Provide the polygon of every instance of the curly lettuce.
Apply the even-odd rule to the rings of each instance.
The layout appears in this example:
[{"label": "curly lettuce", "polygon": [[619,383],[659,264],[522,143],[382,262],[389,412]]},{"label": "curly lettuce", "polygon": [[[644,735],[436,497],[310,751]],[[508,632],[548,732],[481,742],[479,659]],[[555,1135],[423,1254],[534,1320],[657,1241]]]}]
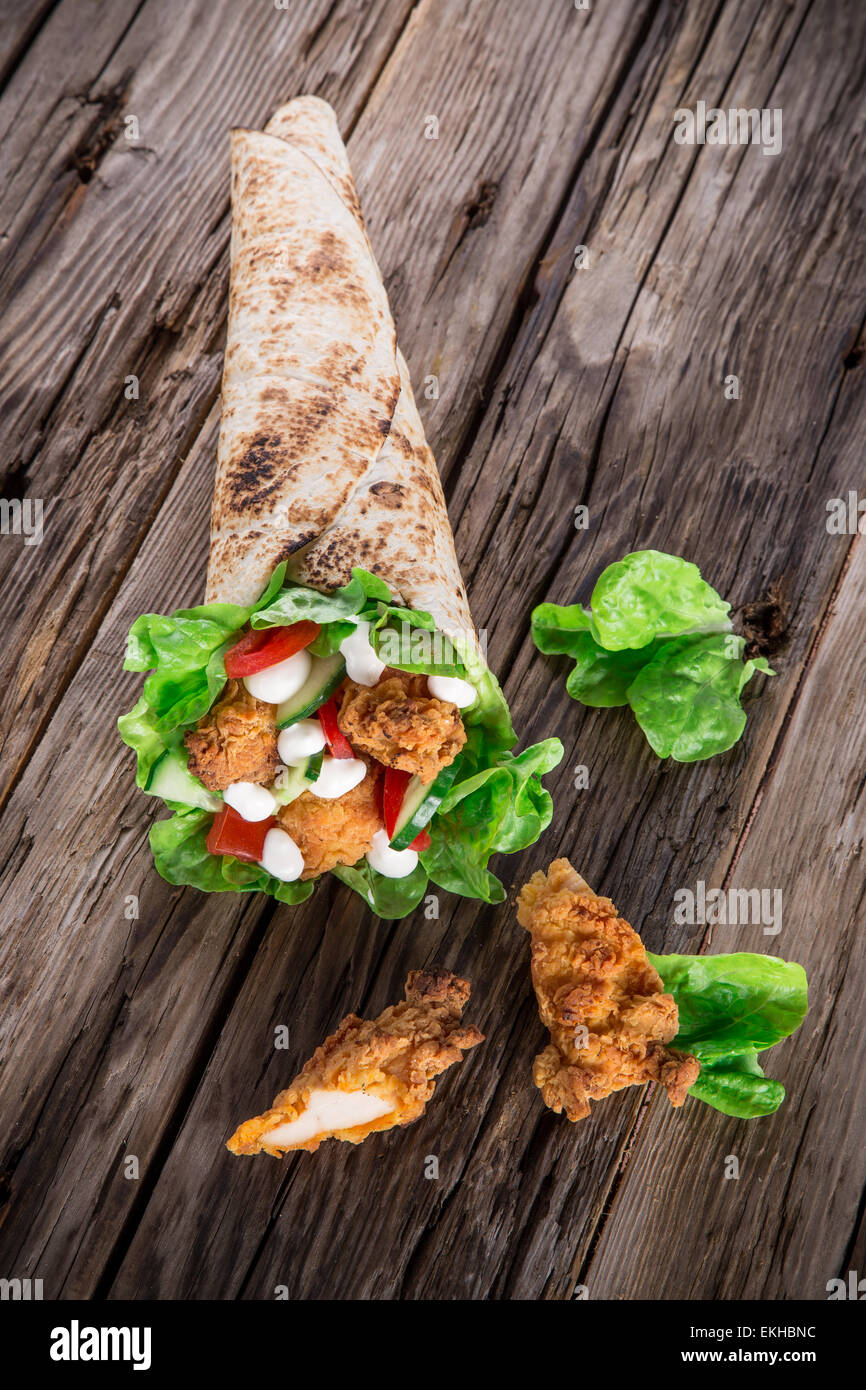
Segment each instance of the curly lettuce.
[{"label": "curly lettuce", "polygon": [[570,697],[595,709],[629,705],[657,756],[685,763],[706,759],[732,747],[742,735],[747,720],[739,698],[754,673],[774,674],[763,657],[744,660],[745,640],[733,634],[728,605],[701,577],[696,565],[679,557],[651,550],[632,553],[604,570],[594,587],[589,611],[580,605],[540,604],[532,614],[532,637],[540,652],[571,656],[575,663],[565,683]]},{"label": "curly lettuce", "polygon": [[505,750],[491,761],[481,730],[469,730],[458,776],[428,828],[433,843],[420,857],[431,880],[444,889],[492,903],[502,902],[506,895],[502,884],[486,866],[493,853],[514,853],[534,843],[552,818],[552,801],[539,779],[559,763],[564,753],[559,739],[548,739],[515,755]]},{"label": "curly lettuce", "polygon": [[730,629],[729,606],[702,578],[697,566],[679,557],[653,550],[632,552],[605,569],[596,583],[591,600],[591,630],[599,645],[609,651],[640,648],[659,636],[674,636],[687,632],[724,631]]},{"label": "curly lettuce", "polygon": [[222,657],[236,640],[239,632],[259,608],[269,605],[283,582],[286,565],[278,566],[258,603],[250,607],[227,604],[204,605],[167,615],[147,614],[138,617],[129,632],[123,669],[147,673],[141,696],[131,711],[117,721],[122,740],[137,753],[136,780],[138,787],[146,788],[154,763],[171,747],[176,747],[182,739],[182,732],[210,709],[227,680]]},{"label": "curly lettuce", "polygon": [[151,828],[149,839],[156,867],[161,876],[173,885],[191,885],[208,892],[265,892],[285,903],[297,904],[309,897],[314,887],[313,881],[284,882],[271,876],[261,866],[240,861],[232,857],[211,854],[206,848],[206,840],[213,818],[210,813],[196,809],[177,810],[170,819],[156,822]]},{"label": "curly lettuce", "polygon": [[679,1015],[679,1031],[671,1046],[696,1056],[702,1069],[689,1094],[727,1115],[739,1118],[752,1118],[773,1113],[785,1099],[784,1085],[765,1076],[757,1056],[794,1032],[804,1020],[808,1007],[806,971],[799,964],[760,954],[738,953],[709,956],[648,954],[648,958],[661,977],[666,991],[674,996]]},{"label": "curly lettuce", "polygon": [[[431,614],[399,606],[380,577],[356,567],[348,584],[326,595],[286,580],[281,564],[257,603],[247,608],[226,604],[205,605],[167,615],[146,614],[130,630],[124,669],[148,672],[140,700],[117,722],[122,739],[137,753],[136,784],[146,789],[156,762],[168,750],[182,746],[184,732],[209,710],[227,681],[222,658],[247,624],[255,629],[312,619],[321,629],[310,650],[316,656],[332,655],[359,620],[370,622],[370,640],[383,661],[401,669],[470,679],[479,696],[462,714],[468,741],[458,757],[457,777],[428,828],[432,840],[414,873],[397,881],[376,873],[365,861],[333,870],[382,918],[400,918],[420,904],[430,884],[489,902],[503,901],[505,890],[487,865],[493,854],[513,852],[535,842],[552,818],[552,800],[539,779],[563,758],[562,744],[553,738],[515,755],[511,751],[516,741],[506,701],[495,678],[473,648],[459,649],[438,631]],[[256,865],[208,853],[205,842],[212,818],[208,812],[171,802],[175,815],[152,826],[150,841],[157,869],[169,883],[194,885],[203,891],[262,891],[288,904],[303,901],[313,891],[313,881],[282,883]]]}]

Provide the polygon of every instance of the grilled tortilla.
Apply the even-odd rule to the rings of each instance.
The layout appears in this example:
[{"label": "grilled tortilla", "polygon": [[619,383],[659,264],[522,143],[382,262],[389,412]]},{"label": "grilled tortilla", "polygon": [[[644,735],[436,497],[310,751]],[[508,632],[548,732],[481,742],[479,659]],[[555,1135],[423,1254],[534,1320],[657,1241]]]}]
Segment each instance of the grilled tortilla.
[{"label": "grilled tortilla", "polygon": [[439,476],[418,414],[405,361],[399,353],[385,289],[366,234],[348,159],[331,107],[314,97],[301,97],[278,110],[264,133],[240,129],[232,136],[232,195],[231,294],[206,602],[254,603],[278,562],[288,560],[288,577],[325,592],[346,584],[357,564],[381,576],[406,605],[429,612],[462,652],[477,645]]}]

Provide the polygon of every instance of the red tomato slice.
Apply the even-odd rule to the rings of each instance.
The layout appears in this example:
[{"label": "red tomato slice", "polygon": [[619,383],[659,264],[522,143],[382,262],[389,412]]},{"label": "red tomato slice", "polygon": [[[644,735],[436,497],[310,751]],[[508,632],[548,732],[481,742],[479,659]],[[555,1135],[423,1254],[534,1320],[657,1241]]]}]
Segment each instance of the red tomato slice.
[{"label": "red tomato slice", "polygon": [[325,738],[328,744],[331,755],[337,759],[354,758],[354,753],[350,743],[340,729],[338,724],[336,696],[332,697],[318,708],[317,712]]},{"label": "red tomato slice", "polygon": [[287,659],[309,645],[320,632],[320,624],[305,620],[288,626],[254,630],[246,634],[225,653],[224,664],[227,677],[235,679],[254,674]]},{"label": "red tomato slice", "polygon": [[231,807],[226,805],[216,814],[205,844],[209,852],[216,855],[229,855],[246,862],[260,862],[263,853],[264,841],[268,831],[278,825],[276,818],[270,817],[260,822],[247,822]]},{"label": "red tomato slice", "polygon": [[429,848],[432,842],[431,837],[427,830],[423,829],[418,834],[409,847],[417,852],[421,852]]},{"label": "red tomato slice", "polygon": [[399,813],[403,802],[407,786],[412,776],[410,772],[388,767],[385,773],[383,799],[383,814],[386,830],[389,840],[393,838]]}]

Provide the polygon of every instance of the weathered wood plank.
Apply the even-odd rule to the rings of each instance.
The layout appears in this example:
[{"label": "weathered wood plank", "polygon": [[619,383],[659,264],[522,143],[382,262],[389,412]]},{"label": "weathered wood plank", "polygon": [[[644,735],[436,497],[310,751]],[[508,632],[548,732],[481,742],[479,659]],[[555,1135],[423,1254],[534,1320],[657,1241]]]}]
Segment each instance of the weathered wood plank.
[{"label": "weathered wood plank", "polygon": [[[544,855],[565,850],[601,890],[639,903],[653,949],[696,949],[671,922],[674,889],[699,877],[715,884],[723,877],[843,559],[827,542],[825,501],[863,478],[855,441],[862,426],[862,397],[843,365],[862,324],[853,183],[841,167],[833,184],[841,192],[839,240],[828,252],[835,271],[808,286],[809,246],[826,245],[831,222],[826,203],[833,136],[816,134],[823,120],[807,96],[829,64],[837,69],[826,93],[827,109],[844,100],[853,78],[838,57],[850,36],[842,15],[836,33],[805,27],[786,66],[784,32],[770,53],[758,22],[741,63],[763,81],[749,104],[766,104],[781,63],[785,111],[800,131],[788,175],[799,189],[797,230],[782,253],[771,229],[784,225],[789,194],[781,176],[751,164],[736,175],[737,196],[722,197],[724,180],[703,151],[615,354],[617,334],[602,312],[642,279],[643,236],[630,237],[628,208],[649,208],[639,191],[651,179],[656,204],[665,170],[641,164],[640,146],[619,173],[599,231],[598,278],[576,274],[544,346],[517,393],[503,385],[504,409],[492,410],[459,481],[455,500],[469,498],[458,533],[461,545],[483,557],[471,585],[476,615],[491,628],[494,658],[502,625],[501,576],[507,568],[527,610],[540,599],[586,598],[599,567],[637,545],[654,544],[699,558],[713,583],[742,604],[774,580],[784,580],[790,613],[783,674],[758,704],[750,694],[750,729],[738,751],[703,768],[663,768],[648,755],[627,715],[560,713],[560,725],[578,730],[573,761],[589,764],[593,797],[577,797],[569,819],[565,778]],[[574,1137],[568,1174],[551,1167],[547,1187],[529,1185],[528,1202],[542,1201],[558,1231],[544,1230],[525,1209],[504,1226],[499,1222],[496,1162],[492,1144],[477,1149],[468,1175],[489,1188],[486,1206],[477,1193],[454,1203],[436,1238],[455,1263],[478,1270],[465,1228],[495,1224],[501,1240],[492,1267],[500,1281],[475,1287],[520,1296],[567,1297],[590,1245],[592,1230],[619,1167],[615,1157],[637,1106],[617,1098]],[[731,369],[787,405],[762,412],[760,395],[744,416],[725,412],[720,380]],[[473,461],[484,476],[492,458],[504,503],[493,527],[473,484]],[[414,1272],[412,1291],[442,1297],[449,1286],[431,1247]],[[739,269],[711,254],[686,259],[678,249],[713,232],[738,251]],[[659,124],[677,102],[664,99],[642,130],[668,162],[680,156]],[[535,660],[526,645],[517,654],[512,686],[539,700]],[[596,1181],[600,1144],[613,1150],[609,1176],[593,1197],[582,1184]],[[588,533],[574,533],[569,522],[575,502],[588,502],[595,519]],[[699,67],[682,102],[718,91]],[[762,273],[761,227],[769,230],[774,251]],[[736,315],[735,362],[724,351]],[[769,461],[785,460],[784,493]],[[655,275],[665,273],[665,297],[654,292]],[[714,40],[721,40],[732,16],[724,14]],[[614,743],[610,726],[619,719],[622,739]],[[515,650],[505,638],[500,664]],[[785,355],[773,344],[784,330]]]},{"label": "weathered wood plank", "polygon": [[[650,946],[687,946],[682,933],[667,929],[673,887],[701,875],[714,881],[729,863],[843,559],[823,544],[824,488],[828,496],[856,475],[857,412],[840,358],[855,338],[860,318],[850,237],[853,190],[844,182],[845,153],[813,112],[807,86],[786,104],[803,124],[808,151],[789,172],[791,186],[763,162],[749,196],[739,196],[745,172],[706,159],[692,167],[670,142],[670,112],[694,66],[691,90],[724,90],[732,80],[771,93],[804,9],[775,32],[755,6],[732,7],[724,15],[701,58],[705,34],[687,30],[663,71],[649,117],[640,116],[598,227],[605,279],[586,287],[578,276],[535,359],[529,334],[521,336],[455,494],[465,507],[457,544],[464,555],[481,554],[472,591],[477,616],[491,631],[494,664],[506,670],[517,653],[507,688],[527,738],[562,729],[568,746],[567,764],[556,778],[558,815],[543,845],[504,867],[515,884],[555,852],[569,852],[601,888],[640,902]],[[487,1043],[451,1082],[451,1112],[434,1107],[418,1128],[353,1154],[301,1155],[243,1180],[218,1159],[202,1174],[205,1151],[241,1114],[225,1106],[221,1079],[261,1078],[249,1109],[267,1104],[292,1067],[281,1065],[269,1048],[271,1022],[290,1016],[296,985],[283,986],[277,967],[256,961],[112,1290],[116,1295],[271,1297],[282,1282],[295,1297],[566,1297],[630,1140],[641,1098],[624,1094],[608,1102],[584,1126],[570,1127],[542,1110],[527,1073],[541,1034],[530,999],[525,944],[508,908],[478,913],[471,905],[448,906],[446,959],[470,975]],[[624,714],[581,712],[566,699],[548,664],[530,654],[524,627],[529,606],[546,595],[570,599],[579,585],[585,592],[592,571],[637,543],[713,557],[707,574],[741,603],[786,571],[791,606],[784,674],[760,703],[750,694],[751,724],[745,743],[727,758],[694,769],[660,767]],[[798,259],[811,238],[832,234],[820,194],[805,202],[798,235],[773,268],[780,320],[797,329],[788,354],[777,366],[776,391],[798,394],[796,410],[767,419],[751,405],[746,418],[719,413],[703,380],[701,427],[694,402],[698,387],[687,372],[677,379],[669,362],[698,361],[707,343],[721,343],[717,305],[744,306],[737,360],[744,380],[760,380],[774,348],[760,314],[748,315],[760,250],[747,234],[754,202],[776,226],[795,187],[815,185],[815,170],[838,183],[838,239],[827,246],[834,282],[817,287],[812,318],[799,315]],[[392,933],[373,987],[372,1008],[393,994],[405,969],[437,953],[430,923],[400,924]],[[739,269],[692,254],[667,311],[652,276],[673,275],[678,246],[717,226],[742,250]],[[790,457],[793,489],[813,470],[821,489],[807,528],[793,516],[764,459]],[[587,500],[603,516],[590,535],[574,535],[570,520],[573,502]],[[823,50],[808,31],[796,59],[827,67],[833,34]],[[573,798],[570,765],[588,763],[593,797]],[[212,1214],[206,1263],[193,1213],[200,1202]],[[443,1181],[421,1187],[423,1156],[437,1153]],[[287,943],[282,979],[294,980],[294,942]],[[650,512],[640,508],[637,484],[657,500]],[[333,1194],[351,1190],[351,1222]],[[336,1021],[340,1008],[328,1006],[318,1033]],[[841,62],[828,103],[845,90]],[[249,1025],[254,999],[268,1021]],[[573,246],[572,224],[555,243]],[[743,486],[741,453],[752,460]]]},{"label": "weathered wood plank", "polygon": [[[801,190],[795,239],[754,284],[762,251],[748,233],[749,203],[734,198],[717,208],[719,168],[696,170],[611,367],[615,338],[597,351],[601,306],[615,302],[616,284],[639,283],[640,238],[622,255],[626,204],[641,206],[627,165],[608,200],[615,258],[604,241],[598,281],[576,276],[541,355],[520,393],[509,395],[490,445],[505,502],[493,532],[472,487],[473,459],[487,468],[489,453],[482,448],[469,460],[456,492],[471,497],[465,515],[483,559],[471,588],[478,617],[492,627],[495,654],[503,567],[523,590],[526,609],[545,596],[561,601],[589,594],[591,578],[603,564],[638,544],[655,544],[700,558],[714,583],[741,604],[774,579],[786,580],[791,611],[783,676],[754,709],[745,745],[727,759],[700,769],[647,768],[636,735],[612,750],[609,713],[575,721],[580,736],[575,761],[590,763],[592,788],[604,787],[613,805],[578,802],[564,834],[562,799],[547,846],[569,851],[591,879],[619,900],[632,886],[655,948],[683,949],[682,931],[669,928],[674,888],[699,876],[716,883],[729,863],[743,817],[754,799],[763,764],[841,563],[840,550],[827,544],[825,502],[862,478],[855,442],[862,420],[862,399],[842,365],[861,325],[851,179],[841,205],[841,238],[830,260],[845,271],[811,288],[797,280],[797,260],[827,236],[825,179],[829,144],[818,141],[805,96],[844,44],[845,30],[819,38],[806,28],[798,41],[805,70],[785,71],[785,110],[801,128],[792,177]],[[551,1259],[552,1238],[530,1230],[507,1286],[513,1295],[567,1295],[589,1243],[589,1231],[566,1210],[560,1226],[569,1233]],[[734,369],[787,405],[761,414],[761,397],[744,416],[724,415],[722,349],[725,309],[740,316]],[[739,253],[742,269],[731,281],[727,264],[710,255],[686,262],[689,290],[659,298],[651,289],[656,263],[671,277],[682,235],[698,239],[712,228]],[[573,1168],[583,1173],[618,1126],[608,1103],[575,1145]],[[786,195],[780,183],[770,197],[750,192],[767,229],[784,224]],[[468,1264],[460,1232],[471,1214],[457,1202],[438,1240]],[[596,517],[589,533],[570,532],[573,503],[588,502]],[[532,688],[534,665],[525,650],[518,655],[514,682]],[[440,1292],[432,1251],[415,1287]],[[831,111],[850,80],[841,67],[826,96]],[[708,372],[697,382],[691,368],[712,354],[717,395]],[[787,326],[785,361],[772,345],[777,324]],[[785,460],[785,492],[767,463]],[[554,1181],[549,1201],[558,1221],[562,1187]],[[483,1176],[492,1153],[480,1150],[475,1171]],[[769,326],[761,294],[779,307]],[[768,55],[754,68],[774,80]],[[660,171],[646,170],[658,200]],[[756,65],[751,43],[742,61]],[[817,425],[814,405],[827,401]]]},{"label": "weathered wood plank", "polygon": [[22,7],[19,0],[0,0],[0,30],[3,36],[3,51],[0,57],[0,91],[6,84],[41,27],[56,4],[58,0],[43,0]]},{"label": "weathered wood plank", "polygon": [[[709,951],[762,950],[804,963],[810,982],[810,1012],[802,1029],[767,1057],[769,1073],[784,1081],[788,1094],[783,1108],[765,1121],[729,1121],[692,1102],[679,1117],[657,1101],[618,1189],[613,1209],[585,1278],[593,1298],[654,1297],[708,1299],[827,1299],[827,1281],[860,1267],[849,1252],[866,1183],[866,1161],[862,1141],[866,1120],[866,1077],[851,1055],[860,1036],[866,979],[863,850],[866,811],[863,770],[866,760],[866,729],[861,712],[866,665],[862,629],[866,592],[866,545],[859,540],[784,738],[792,754],[779,761],[767,780],[732,877],[733,887],[771,886],[782,890],[784,917],[780,935],[761,939],[761,927],[714,927]],[[727,1155],[738,1158],[739,1178],[724,1179]]]},{"label": "weathered wood plank", "polygon": [[[133,697],[138,682],[118,672],[124,629],[139,610],[198,600],[203,574],[217,417],[215,411],[167,513],[196,531],[196,549],[159,528],[131,606],[119,608],[109,632],[97,632],[81,696],[63,714],[69,762],[59,771],[56,748],[42,765],[43,782],[56,771],[66,784],[66,803],[55,798],[54,813],[69,831],[66,862],[53,879],[50,868],[21,900],[26,921],[33,892],[50,896],[58,920],[96,913],[79,951],[67,932],[62,953],[31,938],[17,971],[8,972],[5,987],[10,1009],[26,1000],[31,985],[40,980],[44,1007],[62,998],[66,1015],[51,1048],[39,1047],[43,1067],[25,1068],[33,1086],[22,1109],[22,1072],[15,1074],[10,1043],[5,1048],[8,1113],[16,1117],[3,1160],[5,1193],[51,1188],[51,1171],[78,1173],[55,1208],[43,1208],[43,1221],[4,1231],[16,1259],[21,1238],[32,1258],[49,1234],[53,1242],[49,1283],[58,1293],[68,1260],[77,1259],[78,1288],[91,1293],[140,1185],[123,1180],[118,1154],[136,1151],[145,1173],[178,1098],[197,1066],[196,1053],[225,1006],[224,999],[267,904],[201,901],[176,915],[178,895],[156,879],[141,834],[148,814],[129,786],[128,765],[112,728],[115,716]],[[151,429],[170,460],[182,454],[217,388],[220,359],[210,348],[214,328],[223,318],[225,263],[188,305],[183,346],[178,352],[168,331],[155,354],[163,378],[154,403],[127,426],[114,415],[107,431],[96,439],[88,459],[89,484],[74,498],[92,533],[77,583],[98,569],[102,537],[94,526],[94,490],[109,493],[106,510],[120,556],[158,510],[161,482],[143,510],[130,503],[129,456],[119,466],[118,439],[134,450]],[[307,6],[309,53],[294,68],[299,85],[342,85],[341,111],[353,120],[410,6],[391,4],[387,26],[370,9],[348,6],[322,29],[325,5],[318,16]],[[27,690],[50,652],[60,686],[67,680],[58,648],[69,662],[93,638],[95,627],[61,644],[57,636],[68,591],[43,623],[42,642],[31,641],[16,677]],[[185,1019],[182,1041],[169,1051],[169,1065],[147,1053],[148,1025],[171,1029],[171,1020]],[[109,1214],[95,1264],[85,1233],[97,1193]],[[94,773],[85,793],[99,808],[100,831],[81,817],[82,766]],[[12,817],[13,858],[25,858],[30,843],[26,818]],[[92,1089],[102,1115],[90,1121],[91,1108],[78,1111],[81,1127],[67,1133],[68,1116]],[[262,53],[243,72],[248,87],[283,55]],[[140,896],[142,920],[129,926],[122,915],[127,894]],[[111,1156],[92,1145],[109,1109]],[[283,85],[260,98],[264,112],[284,94]],[[106,884],[87,881],[104,854]],[[50,1017],[44,1013],[31,1038],[50,1034]],[[22,1154],[33,1123],[38,1124],[38,1142]],[[148,1098],[164,1121],[149,1127]],[[154,592],[155,573],[170,581],[159,595]],[[99,610],[92,593],[85,606],[95,619]],[[227,222],[218,238],[224,263]],[[106,810],[106,787],[119,788],[113,796]],[[229,115],[219,122],[223,144]],[[109,1034],[115,1046],[103,1056]]]},{"label": "weathered wood plank", "polygon": [[[344,4],[335,16],[328,0],[277,10],[271,5],[214,3],[202,0],[181,10],[163,0],[105,6],[74,1],[57,7],[0,101],[0,208],[8,258],[0,266],[8,306],[0,336],[6,424],[0,454],[7,495],[44,499],[46,536],[38,546],[10,536],[0,548],[0,584],[18,676],[0,696],[0,800],[5,796],[64,686],[94,635],[108,603],[218,392],[228,267],[228,126],[262,122],[285,97],[306,88],[337,96],[341,119],[353,123],[410,10],[411,0]],[[124,139],[124,116],[138,118],[140,139]],[[139,399],[125,399],[125,382],[138,378]],[[82,45],[81,33],[98,36]]]},{"label": "weathered wood plank", "polygon": [[[193,907],[193,931],[202,935],[195,997],[203,1006],[193,1010],[173,989],[170,957],[186,913],[185,898],[160,886],[142,897],[141,942],[129,961],[123,959],[116,925],[123,895],[101,897],[90,860],[70,879],[62,860],[77,843],[99,862],[101,878],[137,890],[148,862],[134,831],[148,819],[146,809],[128,784],[127,762],[101,723],[106,708],[123,709],[137,683],[116,673],[124,630],[137,611],[194,600],[204,564],[207,501],[216,417],[212,415],[165,505],[157,514],[146,545],[58,709],[52,730],[76,730],[72,744],[58,760],[58,737],[53,733],[39,744],[2,822],[20,887],[9,893],[10,902],[29,900],[36,885],[48,907],[38,924],[28,926],[28,961],[16,978],[15,1070],[7,1074],[4,1107],[15,1119],[5,1158],[12,1196],[3,1227],[4,1248],[13,1260],[45,1269],[48,1287],[67,1295],[94,1291],[128,1214],[135,1218],[136,1188],[121,1176],[118,1155],[134,1144],[144,1172],[161,1162],[161,1147],[170,1133],[172,1106],[182,1107],[208,1037],[235,985],[235,962],[224,960],[218,944],[231,936],[234,953],[243,958],[270,905],[242,908],[235,902],[206,905],[214,933],[203,934],[202,901]],[[69,786],[65,799],[52,798],[51,818],[65,838],[58,868],[53,847],[37,834],[43,812],[33,802],[51,771]],[[129,997],[125,1029],[143,1053],[138,1071],[129,1064],[128,1044],[111,1034],[125,995]],[[117,800],[107,810],[100,799],[119,776],[123,778],[121,823],[136,845],[118,844]],[[289,915],[296,932],[307,918],[315,925],[323,911],[321,893],[315,906]],[[166,1074],[158,1050],[163,1036],[172,1036],[177,1068]],[[32,1040],[44,1032],[54,1018],[54,1047],[33,1055]],[[172,998],[166,1013],[154,1018],[152,1000],[160,985]],[[50,1180],[57,1170],[76,1173],[76,1194]],[[598,63],[597,81],[614,90],[617,70]],[[71,1117],[70,1095],[90,1094],[93,1103]],[[370,932],[371,924],[354,904],[357,931]],[[590,82],[580,98],[588,112],[597,90]],[[100,737],[90,737],[98,689]],[[56,994],[62,989],[65,1010],[57,1027]],[[352,947],[344,929],[337,938],[349,956]],[[20,950],[17,933],[9,933],[7,950]],[[203,308],[197,320],[209,323],[213,310]],[[77,809],[83,801],[92,808],[83,821]],[[89,1219],[96,1201],[104,1220]],[[98,1151],[92,1143],[95,1127],[103,1139]],[[426,51],[416,33],[412,53]],[[607,30],[604,42],[614,49],[614,36]]]},{"label": "weathered wood plank", "polygon": [[[8,426],[4,439],[17,493],[47,500],[46,536],[41,545],[0,547],[0,594],[16,595],[8,641],[24,672],[0,700],[0,794],[8,790],[63,687],[65,673],[79,661],[217,388],[224,326],[228,227],[227,126],[260,123],[283,97],[306,88],[334,98],[342,120],[351,125],[410,2],[330,7],[323,1],[278,12],[266,5],[215,5],[205,0],[183,10],[183,28],[165,18],[160,0],[148,0],[95,85],[98,117],[67,135],[63,109],[42,120],[36,147],[49,168],[14,223],[22,262],[8,271],[15,289],[6,318]],[[491,20],[486,7],[421,0],[350,144],[371,234],[394,297],[402,345],[418,380],[437,373],[442,385],[431,434],[445,464],[459,443],[508,323],[510,305],[546,237],[551,219],[644,21],[650,2],[608,4],[588,23],[558,0],[544,0],[529,30]],[[129,147],[118,131],[123,112],[140,117],[141,147]],[[124,380],[131,373],[141,378],[141,399],[134,408],[123,401]],[[483,184],[503,190],[497,207],[473,211]],[[425,116],[438,108],[439,140],[424,140]],[[95,151],[99,168],[82,184],[78,166]],[[11,103],[28,76],[25,63],[5,99]],[[60,173],[76,140],[79,163]],[[67,191],[62,215],[53,205],[59,189]],[[38,43],[29,61],[47,60]],[[8,196],[23,198],[18,182]]]}]

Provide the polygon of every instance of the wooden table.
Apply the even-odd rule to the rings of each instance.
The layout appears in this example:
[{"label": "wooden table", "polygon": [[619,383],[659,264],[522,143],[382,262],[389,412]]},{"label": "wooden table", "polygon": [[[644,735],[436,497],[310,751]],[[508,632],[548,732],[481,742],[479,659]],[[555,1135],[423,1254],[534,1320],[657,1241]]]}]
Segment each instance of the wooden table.
[{"label": "wooden table", "polygon": [[[866,547],[854,530],[828,532],[828,501],[864,489],[862,103],[861,0],[592,0],[589,13],[564,0],[295,0],[283,10],[261,0],[36,0],[4,4],[2,138],[3,449],[7,498],[44,499],[44,540],[0,536],[6,678],[2,698],[2,1076],[0,1080],[0,1276],[42,1278],[45,1298],[394,1298],[595,1299],[825,1298],[828,1279],[866,1268],[863,870]],[[140,679],[120,671],[125,632],[136,615],[199,602],[203,587],[226,312],[230,125],[261,125],[283,99],[310,90],[335,104],[445,487],[470,598],[524,742],[558,733],[567,755],[550,779],[556,817],[538,846],[497,864],[510,896],[496,909],[441,894],[441,915],[383,924],[333,880],[301,908],[172,888],[155,874],[145,839],[154,808],[137,790],[114,720],[135,698]],[[615,1095],[574,1126],[543,1108],[529,1068],[543,1041],[513,897],[530,872],[565,853],[658,950],[766,950],[807,965],[812,1009],[800,1032],[771,1055],[789,1098],[775,1117],[743,1123],[636,1088]],[[539,600],[586,600],[603,565],[646,545],[687,555],[731,603],[779,674],[748,687],[746,735],[731,753],[691,767],[658,761],[627,711],[587,711],[565,695],[566,664],[534,652],[527,619]],[[276,1161],[234,1159],[222,1145],[239,1120],[262,1109],[347,1010],[370,1016],[398,997],[407,971],[436,959],[472,979],[471,1018],[488,1038],[444,1079],[425,1119],[411,1129]],[[673,111],[699,102],[783,110],[783,151],[675,143]],[[782,889],[784,928],[677,926],[673,894],[697,883]],[[276,1025],[289,1025],[289,1053],[273,1049]]]}]

